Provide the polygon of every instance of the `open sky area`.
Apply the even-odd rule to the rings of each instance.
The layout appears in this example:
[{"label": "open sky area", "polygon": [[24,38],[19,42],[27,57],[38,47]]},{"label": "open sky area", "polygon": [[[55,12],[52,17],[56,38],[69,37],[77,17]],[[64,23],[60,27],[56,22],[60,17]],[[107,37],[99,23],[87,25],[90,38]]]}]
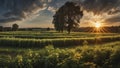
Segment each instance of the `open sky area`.
[{"label": "open sky area", "polygon": [[92,26],[92,23],[97,22],[99,22],[103,24],[103,26],[119,26],[120,24],[120,0],[0,0],[0,25],[3,26],[10,26],[14,23],[16,23],[21,27],[49,27],[53,27],[52,20],[53,20],[53,16],[58,9],[68,1],[71,1],[79,3],[78,4],[79,6],[80,4],[83,12],[84,10],[84,15],[80,23],[80,27],[83,27]]}]

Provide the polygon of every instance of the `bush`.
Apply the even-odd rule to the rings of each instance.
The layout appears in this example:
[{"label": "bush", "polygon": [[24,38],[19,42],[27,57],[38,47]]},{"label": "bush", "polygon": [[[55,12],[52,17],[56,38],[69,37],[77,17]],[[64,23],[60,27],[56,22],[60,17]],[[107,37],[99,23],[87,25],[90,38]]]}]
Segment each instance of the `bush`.
[{"label": "bush", "polygon": [[120,58],[119,60],[120,55],[120,51],[118,47],[119,46],[114,47],[114,48],[111,46],[105,46],[107,45],[103,46],[88,46],[78,47],[74,49],[67,49],[69,48],[64,49],[54,48],[51,44],[50,46],[46,46],[45,48],[40,50],[39,52],[35,52],[31,50],[30,49],[26,51],[27,52],[21,55],[16,55],[15,57],[17,58],[13,59],[12,60],[11,56],[0,56],[2,58],[1,60],[0,67],[4,68],[8,67],[6,68],[41,68],[39,67],[46,68],[52,68],[50,67],[55,68],[119,68],[120,66]]}]

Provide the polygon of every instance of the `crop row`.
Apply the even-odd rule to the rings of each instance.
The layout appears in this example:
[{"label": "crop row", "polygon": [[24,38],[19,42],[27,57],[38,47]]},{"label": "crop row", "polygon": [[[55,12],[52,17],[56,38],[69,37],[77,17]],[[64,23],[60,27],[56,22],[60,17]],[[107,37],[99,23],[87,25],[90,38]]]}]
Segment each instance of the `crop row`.
[{"label": "crop row", "polygon": [[27,47],[43,47],[47,45],[52,45],[56,47],[67,47],[77,45],[81,45],[96,44],[100,44],[108,42],[119,41],[120,41],[120,36],[105,36],[107,37],[103,37],[89,38],[68,38],[54,39],[40,39],[42,40],[38,39],[28,39],[14,38],[0,38],[0,46],[13,47],[24,47],[22,48]]},{"label": "crop row", "polygon": [[0,38],[20,38],[33,39],[51,39],[64,38],[83,38],[85,36],[36,36],[24,35],[0,35]]},{"label": "crop row", "polygon": [[27,36],[25,35],[30,36],[94,36],[98,35],[102,36],[106,36],[110,35],[108,36],[116,35],[120,35],[116,33],[92,33],[78,32],[72,32],[72,33],[68,35],[68,33],[64,32],[65,33],[51,32],[47,32],[33,31],[14,31],[10,32],[0,32],[0,35],[4,35],[8,36],[6,35],[10,36],[9,35],[14,36],[18,35],[16,36]]}]

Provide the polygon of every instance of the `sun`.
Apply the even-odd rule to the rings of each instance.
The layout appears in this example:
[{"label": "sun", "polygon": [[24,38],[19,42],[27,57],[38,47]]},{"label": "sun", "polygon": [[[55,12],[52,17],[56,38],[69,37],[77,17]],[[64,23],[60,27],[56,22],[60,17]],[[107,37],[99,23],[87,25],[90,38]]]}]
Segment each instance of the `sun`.
[{"label": "sun", "polygon": [[101,21],[93,21],[95,22],[91,22],[91,24],[92,30],[91,28],[90,32],[103,33],[108,32],[108,30],[103,27],[105,27],[105,23],[104,23]]},{"label": "sun", "polygon": [[99,22],[95,22],[97,23],[94,23],[94,26],[97,28],[99,28],[103,25]]}]

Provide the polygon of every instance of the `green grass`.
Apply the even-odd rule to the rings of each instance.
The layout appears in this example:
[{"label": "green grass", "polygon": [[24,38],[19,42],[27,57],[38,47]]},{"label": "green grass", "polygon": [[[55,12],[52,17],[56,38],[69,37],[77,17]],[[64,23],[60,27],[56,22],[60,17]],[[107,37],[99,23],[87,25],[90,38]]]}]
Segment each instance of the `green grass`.
[{"label": "green grass", "polygon": [[72,32],[72,33],[68,35],[66,32],[62,33],[54,32],[46,32],[32,31],[18,31],[12,32],[13,31],[9,32],[0,32],[0,37],[9,37],[22,38],[27,38],[31,39],[29,38],[42,39],[49,39],[62,38],[85,38],[90,37],[103,36],[115,36],[120,34],[114,33],[90,33],[76,32]]},{"label": "green grass", "polygon": [[43,47],[48,45],[52,45],[56,47],[67,47],[76,45],[80,45],[84,44],[85,40],[87,43],[88,44],[100,44],[108,42],[116,41],[120,40],[120,36],[106,36],[102,37],[97,37],[83,38],[68,38],[54,39],[29,39],[15,38],[0,38],[0,42],[1,46],[12,47],[23,47],[21,48],[28,47]]},{"label": "green grass", "polygon": [[48,45],[52,45],[56,47],[66,47],[80,45],[84,44],[85,40],[88,44],[88,45],[95,44],[102,44],[108,42],[116,41],[120,40],[120,35],[116,33],[90,33],[76,32],[72,32],[72,33],[68,35],[67,33],[60,33],[52,31],[48,32],[31,31],[18,31],[12,32],[13,31],[9,32],[0,32],[0,36],[1,36],[0,40],[0,44],[1,46],[12,47],[22,47],[20,48],[28,47],[32,48],[33,47],[44,47]]},{"label": "green grass", "polygon": [[120,49],[119,51],[120,45],[119,47],[120,43],[119,41],[115,42],[114,42],[101,45],[91,46],[86,46],[88,45],[82,46],[78,46],[74,48],[55,48],[52,46],[46,46],[45,48],[41,49],[26,49],[22,48],[17,49],[11,48],[2,48],[0,49],[0,53],[4,51],[6,55],[2,54],[0,54],[0,64],[2,68],[34,68],[40,68],[38,67],[45,68],[71,68],[69,67],[74,68],[119,68],[120,66],[120,59],[119,61],[120,53]]},{"label": "green grass", "polygon": [[68,35],[65,31],[65,33],[60,33],[53,31],[46,32],[32,31],[16,31],[14,32],[0,32],[0,68],[120,68],[120,58],[119,60],[120,54],[120,34],[114,33],[90,33],[72,32],[72,33]]}]

